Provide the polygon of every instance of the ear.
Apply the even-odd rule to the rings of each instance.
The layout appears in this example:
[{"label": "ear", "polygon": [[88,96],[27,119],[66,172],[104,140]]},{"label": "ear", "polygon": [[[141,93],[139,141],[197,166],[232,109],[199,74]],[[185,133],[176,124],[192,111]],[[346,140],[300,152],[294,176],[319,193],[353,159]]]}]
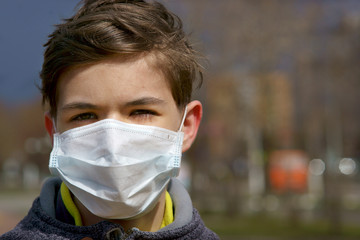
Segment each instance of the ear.
[{"label": "ear", "polygon": [[51,139],[52,145],[53,143],[53,135],[55,132],[54,123],[52,118],[50,114],[50,112],[45,112],[44,117],[45,121],[43,122],[45,122],[45,126],[46,130],[48,133]]},{"label": "ear", "polygon": [[185,118],[183,127],[184,137],[182,149],[182,153],[186,151],[190,148],[196,137],[201,120],[202,116],[202,104],[198,101],[197,100],[190,102],[187,106],[187,113]]}]

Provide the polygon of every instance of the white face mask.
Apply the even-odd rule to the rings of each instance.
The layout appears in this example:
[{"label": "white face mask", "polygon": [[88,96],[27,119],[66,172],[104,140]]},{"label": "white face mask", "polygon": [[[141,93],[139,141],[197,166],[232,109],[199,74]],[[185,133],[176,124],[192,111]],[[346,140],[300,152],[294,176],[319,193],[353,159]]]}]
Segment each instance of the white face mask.
[{"label": "white face mask", "polygon": [[181,159],[183,136],[181,129],[185,118],[186,110],[180,128],[178,132],[152,126],[130,124],[111,119],[106,119],[84,126],[68,130],[60,134],[54,134],[54,140],[53,149],[50,156],[49,168],[51,173],[60,177],[75,196],[93,214],[103,218],[112,219],[129,219],[139,217],[152,210],[158,201],[160,196],[165,189],[171,177],[178,176]]}]

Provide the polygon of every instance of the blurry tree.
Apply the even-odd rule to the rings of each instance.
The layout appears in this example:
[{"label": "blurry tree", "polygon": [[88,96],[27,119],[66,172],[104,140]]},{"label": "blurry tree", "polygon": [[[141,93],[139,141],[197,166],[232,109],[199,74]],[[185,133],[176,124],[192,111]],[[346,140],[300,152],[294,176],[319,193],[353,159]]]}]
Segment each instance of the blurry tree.
[{"label": "blurry tree", "polygon": [[[333,219],[335,230],[339,218],[340,188],[337,176],[337,162],[342,157],[360,157],[359,149],[360,143],[360,110],[358,103],[360,88],[360,70],[358,66],[360,55],[360,1],[321,1],[299,0],[286,1],[274,0],[244,1],[233,0],[221,1],[209,0],[187,1],[183,2],[184,19],[192,24],[184,24],[192,27],[193,37],[204,43],[203,47],[211,63],[208,82],[208,96],[205,103],[210,113],[205,120],[205,125],[216,125],[217,135],[206,149],[211,158],[218,158],[217,165],[232,166],[229,162],[244,155],[250,161],[252,154],[256,154],[255,149],[263,149],[265,154],[262,160],[266,163],[266,153],[280,148],[295,148],[305,150],[311,158],[320,158],[326,161],[330,178],[326,178],[325,198],[335,202],[323,210]],[[247,104],[246,90],[240,88],[250,88],[244,84],[250,78],[252,82],[253,89],[254,99],[260,99],[260,104]],[[261,139],[263,144],[257,143],[255,148],[251,148],[246,139]],[[252,138],[247,137],[246,129],[250,129],[254,125],[257,131],[251,131]],[[234,89],[241,89],[236,92],[237,96],[233,97]],[[232,129],[232,136],[226,128]],[[210,170],[208,165],[203,171]],[[209,171],[208,175],[217,174]],[[222,181],[225,186],[229,181]],[[212,165],[217,160],[211,160]],[[228,76],[232,76],[231,82]]]},{"label": "blurry tree", "polygon": [[49,174],[48,167],[48,157],[50,150],[50,140],[46,134],[43,121],[43,111],[41,103],[38,99],[33,100],[18,106],[4,107],[0,108],[0,168],[6,160],[13,161],[17,161],[22,167],[18,170],[22,171],[25,164],[34,163],[39,167],[42,176]]},{"label": "blurry tree", "polygon": [[13,111],[9,108],[1,104],[0,105],[0,166],[5,159],[9,157],[16,148],[17,142],[17,137],[15,125],[13,121],[14,120],[13,115]]}]

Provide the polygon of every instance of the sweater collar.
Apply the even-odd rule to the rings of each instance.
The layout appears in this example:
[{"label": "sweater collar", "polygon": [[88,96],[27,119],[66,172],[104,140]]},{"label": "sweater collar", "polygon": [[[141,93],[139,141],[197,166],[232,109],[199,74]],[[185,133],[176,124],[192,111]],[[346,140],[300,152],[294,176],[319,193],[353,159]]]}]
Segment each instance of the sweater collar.
[{"label": "sweater collar", "polygon": [[[168,191],[170,195],[173,202],[174,208],[174,222],[160,229],[159,232],[175,229],[183,226],[187,224],[192,221],[193,213],[193,208],[191,200],[189,195],[181,182],[173,177],[170,182],[168,186]],[[51,177],[44,182],[40,195],[40,203],[42,208],[47,214],[53,218],[56,218],[56,200],[58,196],[59,189],[62,182],[60,178],[56,177]]]}]

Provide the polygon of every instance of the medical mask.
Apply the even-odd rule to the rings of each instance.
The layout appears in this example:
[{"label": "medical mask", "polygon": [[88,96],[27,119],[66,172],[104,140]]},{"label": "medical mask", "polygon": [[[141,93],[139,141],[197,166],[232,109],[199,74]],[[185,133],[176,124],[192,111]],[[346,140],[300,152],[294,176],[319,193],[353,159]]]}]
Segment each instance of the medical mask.
[{"label": "medical mask", "polygon": [[50,156],[49,168],[51,173],[60,177],[65,184],[81,203],[93,214],[106,219],[130,219],[140,217],[153,209],[170,180],[170,178],[178,176],[181,159],[183,136],[182,128],[186,113],[186,109],[180,128],[177,132],[158,127],[125,123],[112,119],[107,119],[60,133],[54,133],[53,149]]}]

